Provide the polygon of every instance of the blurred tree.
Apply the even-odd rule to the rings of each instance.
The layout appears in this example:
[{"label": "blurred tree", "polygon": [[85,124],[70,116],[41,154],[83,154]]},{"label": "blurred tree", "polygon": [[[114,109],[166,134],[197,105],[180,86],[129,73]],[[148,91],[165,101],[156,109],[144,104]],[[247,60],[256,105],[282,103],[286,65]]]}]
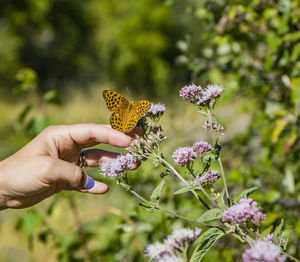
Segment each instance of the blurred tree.
[{"label": "blurred tree", "polygon": [[93,59],[95,52],[95,47],[91,37],[94,26],[93,22],[87,18],[86,5],[90,0],[84,2],[76,0],[74,1],[58,0],[50,1],[49,0],[41,1],[36,0],[20,1],[4,1],[0,2],[0,32],[6,34],[10,37],[8,41],[13,43],[11,48],[7,47],[9,54],[6,52],[0,52],[0,56],[11,56],[15,59],[5,60],[9,63],[5,66],[11,69],[8,74],[3,70],[0,71],[1,76],[6,75],[1,84],[7,83],[5,80],[13,79],[12,75],[18,64],[23,66],[30,67],[37,71],[40,78],[40,84],[42,88],[52,85],[57,85],[65,81],[75,81],[79,79],[88,79],[94,76],[91,69],[97,66],[97,59]]},{"label": "blurred tree", "polygon": [[0,37],[5,40],[1,44],[0,59],[5,62],[5,66],[0,66],[1,86],[10,85],[14,75],[20,66],[33,68],[39,74],[40,86],[44,90],[50,87],[61,87],[68,83],[88,84],[95,81],[112,81],[120,87],[128,86],[132,89],[142,91],[148,95],[167,94],[168,89],[180,78],[180,74],[175,69],[171,70],[178,52],[175,43],[181,38],[182,27],[174,12],[160,1],[139,0],[132,0],[124,2],[103,0],[71,1],[64,0],[44,1],[35,0],[17,1],[2,0],[0,4]]}]

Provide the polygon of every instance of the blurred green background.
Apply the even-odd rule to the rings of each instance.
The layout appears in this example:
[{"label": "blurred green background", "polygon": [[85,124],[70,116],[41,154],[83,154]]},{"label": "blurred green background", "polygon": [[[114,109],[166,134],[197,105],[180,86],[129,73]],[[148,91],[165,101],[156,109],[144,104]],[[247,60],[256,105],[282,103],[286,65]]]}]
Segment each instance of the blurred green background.
[{"label": "blurred green background", "polygon": [[[201,0],[129,0],[125,1],[107,0],[0,0],[0,110],[1,160],[14,153],[48,125],[62,123],[66,124],[86,122],[108,123],[109,115],[102,97],[103,89],[113,89],[134,100],[142,98],[166,104],[166,113],[160,121],[169,139],[163,143],[163,150],[170,161],[172,152],[179,146],[184,146],[206,138],[206,134],[201,129],[204,120],[197,115],[193,107],[184,103],[178,96],[179,88],[192,82],[203,85],[210,83],[224,85],[225,91],[217,105],[215,113],[225,130],[222,153],[231,194],[252,186],[259,186],[260,190],[252,195],[268,214],[264,226],[277,225],[282,217],[292,229],[288,252],[296,257],[300,257],[300,181],[299,177],[300,165],[299,121],[300,95],[300,2],[296,0],[247,0]],[[94,178],[108,183],[111,190],[104,196],[94,196],[76,193],[64,192],[26,210],[5,210],[0,213],[0,261],[148,261],[142,254],[146,245],[163,238],[175,228],[190,225],[158,212],[150,213],[139,206],[137,201],[112,180],[105,180],[100,177],[97,170],[87,170]],[[196,208],[191,195],[173,196],[169,193],[180,186],[173,177],[167,177],[168,186],[161,202],[168,207],[193,218],[198,218],[203,211],[202,207]],[[138,192],[145,196],[149,195],[160,179],[161,169],[146,161],[137,171],[131,172],[130,181]],[[234,239],[220,240],[203,261],[240,261],[240,256],[244,247]],[[216,187],[222,189],[221,180]]]}]

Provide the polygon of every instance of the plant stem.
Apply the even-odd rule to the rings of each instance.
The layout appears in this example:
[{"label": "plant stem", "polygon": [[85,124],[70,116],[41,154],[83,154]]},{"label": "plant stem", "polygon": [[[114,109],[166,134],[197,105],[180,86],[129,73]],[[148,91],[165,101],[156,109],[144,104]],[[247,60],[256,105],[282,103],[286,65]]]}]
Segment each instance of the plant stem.
[{"label": "plant stem", "polygon": [[129,189],[129,193],[130,192],[134,195],[139,199],[144,202],[156,208],[157,209],[174,216],[184,220],[188,221],[192,223],[195,223],[199,225],[209,227],[213,227],[209,225],[204,223],[199,222],[190,218],[177,214],[176,213],[172,211],[167,209],[160,206],[156,203],[149,201],[140,195],[135,191],[131,189]]},{"label": "plant stem", "polygon": [[299,260],[291,255],[290,255],[282,250],[281,249],[282,254],[283,254],[289,258],[290,259],[296,262],[300,262],[300,260]]},{"label": "plant stem", "polygon": [[[202,186],[203,185],[198,185],[198,186],[202,192],[211,202],[215,207],[218,207],[218,205],[215,200],[213,200],[210,196]],[[190,166],[187,166],[187,168],[193,177],[195,177],[195,174],[194,176],[193,171]]]},{"label": "plant stem", "polygon": [[[229,206],[231,205],[230,200],[230,198],[227,185],[225,174],[221,158],[221,157],[219,154],[218,161],[221,171],[222,178],[225,190],[225,191],[227,202]],[[214,145],[216,143],[216,141],[213,130],[212,116],[211,112],[207,107],[208,120],[209,118],[210,125],[210,129],[213,142]]]},{"label": "plant stem", "polygon": [[[188,186],[190,186],[190,184],[175,170],[172,165],[169,164],[166,160],[162,158],[158,155],[156,155],[157,158],[166,166],[167,166],[170,171],[179,178],[182,182]],[[191,191],[198,200],[209,210],[210,208],[196,192],[195,190],[191,190]],[[214,200],[211,200],[214,202],[212,202],[215,206]]]},{"label": "plant stem", "polygon": [[218,162],[221,169],[221,173],[222,177],[225,190],[226,197],[228,205],[231,206],[230,198],[227,185],[226,181],[225,174],[221,158],[219,155]]}]

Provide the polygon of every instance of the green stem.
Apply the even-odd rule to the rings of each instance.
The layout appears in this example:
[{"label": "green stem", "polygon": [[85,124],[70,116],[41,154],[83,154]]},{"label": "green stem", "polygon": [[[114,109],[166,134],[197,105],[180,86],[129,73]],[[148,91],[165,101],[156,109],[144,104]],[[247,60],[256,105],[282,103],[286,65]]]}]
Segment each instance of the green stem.
[{"label": "green stem", "polygon": [[300,262],[300,260],[299,260],[291,255],[290,255],[282,250],[281,249],[282,254],[283,254],[289,258],[290,259],[296,262]]},{"label": "green stem", "polygon": [[[175,170],[172,165],[169,164],[166,160],[162,158],[158,155],[156,156],[168,169],[182,181],[185,185],[190,186],[190,184]],[[209,210],[210,208],[196,192],[195,190],[191,190],[191,191],[198,200]],[[214,202],[212,202],[215,206],[214,200],[211,200]]]},{"label": "green stem", "polygon": [[[231,205],[230,200],[229,192],[228,189],[225,174],[221,158],[221,157],[219,154],[218,161],[221,171],[222,178],[225,190],[225,191],[227,202],[229,206]],[[213,130],[212,116],[210,111],[207,107],[207,111],[210,124],[210,129],[213,142],[215,144],[216,141]]]},{"label": "green stem", "polygon": [[199,222],[190,218],[177,214],[176,213],[172,211],[167,209],[160,206],[156,203],[149,201],[140,195],[135,191],[131,189],[129,189],[129,193],[130,192],[134,195],[139,199],[144,202],[150,205],[151,205],[157,209],[174,216],[187,221],[193,223],[203,226],[209,227],[213,227],[209,225],[204,223]]}]

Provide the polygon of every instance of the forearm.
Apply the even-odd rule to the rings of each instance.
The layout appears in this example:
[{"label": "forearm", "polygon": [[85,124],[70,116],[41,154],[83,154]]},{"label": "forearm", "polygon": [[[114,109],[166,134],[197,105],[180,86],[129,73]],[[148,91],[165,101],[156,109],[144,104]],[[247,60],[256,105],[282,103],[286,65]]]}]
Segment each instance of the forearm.
[{"label": "forearm", "polygon": [[8,208],[7,205],[7,196],[5,192],[4,183],[4,161],[0,161],[0,211]]}]

